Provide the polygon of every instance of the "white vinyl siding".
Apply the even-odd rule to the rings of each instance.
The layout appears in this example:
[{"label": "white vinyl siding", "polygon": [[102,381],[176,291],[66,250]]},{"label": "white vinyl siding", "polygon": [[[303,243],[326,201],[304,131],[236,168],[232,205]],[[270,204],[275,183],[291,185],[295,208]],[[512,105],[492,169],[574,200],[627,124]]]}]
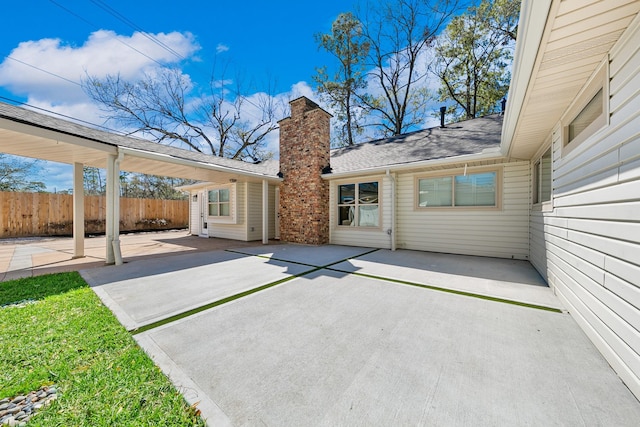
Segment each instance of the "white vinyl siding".
[{"label": "white vinyl siding", "polygon": [[609,125],[583,141],[569,153],[562,154],[561,124],[555,127],[553,134],[553,212],[531,212],[531,261],[546,278],[577,321],[636,396],[640,396],[640,126],[640,46],[637,42],[640,37],[640,31],[637,19],[610,54]]},{"label": "white vinyl siding", "polygon": [[[330,244],[357,246],[377,248],[391,248],[391,237],[386,231],[391,228],[391,178],[385,175],[380,176],[366,177],[361,177],[356,180],[350,180],[332,181],[330,185]],[[352,184],[356,182],[361,183],[379,181],[378,191],[379,205],[379,215],[380,227],[358,227],[338,226],[338,187],[342,184]]]},{"label": "white vinyl siding", "polygon": [[[417,178],[425,175],[420,173],[399,175],[397,185],[397,248],[450,253],[521,259],[527,259],[529,254],[529,231],[528,216],[530,201],[530,167],[528,162],[515,162],[502,165],[502,184],[497,196],[501,201],[501,209],[456,208],[444,209],[427,209],[415,207]],[[453,176],[461,171],[452,171]]]},{"label": "white vinyl siding", "polygon": [[245,222],[246,213],[244,200],[246,196],[246,183],[237,183],[235,186],[235,190],[232,195],[235,199],[231,204],[233,209],[235,209],[235,223],[220,223],[208,221],[209,237],[221,238],[247,241],[247,236]]},{"label": "white vinyl siding", "polygon": [[[258,182],[251,182],[247,184],[247,197],[246,201],[248,213],[246,227],[248,241],[262,240],[262,183]],[[271,239],[275,237],[275,216],[276,212],[275,203],[275,186],[269,185],[269,209],[268,211],[269,233],[268,237]]]}]

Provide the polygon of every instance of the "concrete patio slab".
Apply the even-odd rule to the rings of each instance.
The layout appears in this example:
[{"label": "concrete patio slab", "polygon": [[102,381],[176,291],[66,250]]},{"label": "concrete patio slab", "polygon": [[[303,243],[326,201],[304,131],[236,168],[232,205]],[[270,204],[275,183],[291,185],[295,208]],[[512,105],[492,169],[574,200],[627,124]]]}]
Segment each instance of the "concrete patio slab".
[{"label": "concrete patio slab", "polygon": [[292,244],[284,244],[280,245],[254,246],[256,247],[238,249],[243,253],[266,257],[274,259],[307,264],[315,266],[324,266],[338,262],[350,258],[357,257],[369,252],[375,251],[377,249],[359,247],[334,245],[316,246]]},{"label": "concrete patio slab", "polygon": [[[105,265],[106,241],[105,236],[92,236],[85,239],[84,258],[74,258],[74,246],[73,239],[69,237],[39,237],[8,239],[0,239],[0,281],[45,274],[101,267]],[[123,234],[120,237],[122,254],[125,262],[138,260],[152,257],[157,258],[183,253],[195,253],[227,249],[231,247],[238,248],[262,245],[262,242],[245,242],[215,238],[203,238],[189,235],[186,230],[170,230],[164,231]]]},{"label": "concrete patio slab", "polygon": [[403,250],[392,251],[388,250],[381,250],[332,266],[332,268],[375,276],[389,278],[483,295],[554,308],[563,309],[562,305],[538,273],[528,261],[478,257]]},{"label": "concrete patio slab", "polygon": [[199,407],[211,425],[599,425],[636,426],[640,415],[640,404],[622,383],[568,313],[555,313],[376,280],[324,269],[135,336],[180,389],[184,389],[191,402],[202,401]]},{"label": "concrete patio slab", "polygon": [[132,330],[202,306],[220,299],[310,270],[312,267],[223,251],[214,251],[201,253],[177,255],[172,257],[140,260],[120,266],[109,266],[81,271],[81,275],[128,330]]}]

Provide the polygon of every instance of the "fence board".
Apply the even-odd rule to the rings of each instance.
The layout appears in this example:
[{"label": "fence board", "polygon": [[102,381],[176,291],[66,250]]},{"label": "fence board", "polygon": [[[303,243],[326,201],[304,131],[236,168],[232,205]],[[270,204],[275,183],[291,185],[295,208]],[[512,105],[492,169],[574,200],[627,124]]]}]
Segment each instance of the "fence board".
[{"label": "fence board", "polygon": [[[73,235],[73,196],[65,194],[0,192],[0,238],[42,236],[58,236]],[[187,200],[169,200],[120,198],[120,231],[160,230],[186,228],[189,220],[189,206]],[[105,232],[106,214],[106,198],[102,196],[85,196],[85,234],[101,234]]]}]

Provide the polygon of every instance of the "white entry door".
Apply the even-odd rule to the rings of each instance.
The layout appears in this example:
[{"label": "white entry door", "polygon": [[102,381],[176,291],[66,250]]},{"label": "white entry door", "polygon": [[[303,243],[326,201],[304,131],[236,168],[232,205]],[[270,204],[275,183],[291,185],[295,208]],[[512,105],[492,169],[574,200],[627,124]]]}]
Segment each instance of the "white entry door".
[{"label": "white entry door", "polygon": [[198,193],[199,205],[199,233],[198,233],[200,237],[208,237],[208,225],[206,220],[207,216],[208,205],[207,198],[207,191],[201,191]]}]

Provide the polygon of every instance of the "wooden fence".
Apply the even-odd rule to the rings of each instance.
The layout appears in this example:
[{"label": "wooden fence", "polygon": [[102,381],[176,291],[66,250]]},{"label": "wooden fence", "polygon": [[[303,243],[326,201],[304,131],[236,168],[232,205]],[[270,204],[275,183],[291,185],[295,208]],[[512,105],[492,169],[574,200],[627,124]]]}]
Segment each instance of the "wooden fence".
[{"label": "wooden fence", "polygon": [[[73,235],[73,196],[64,194],[0,192],[0,238],[38,236],[54,236]],[[176,229],[188,227],[189,215],[188,200],[169,200],[120,198],[120,231],[129,231]],[[105,196],[85,196],[85,234],[105,234],[106,202]]]}]

